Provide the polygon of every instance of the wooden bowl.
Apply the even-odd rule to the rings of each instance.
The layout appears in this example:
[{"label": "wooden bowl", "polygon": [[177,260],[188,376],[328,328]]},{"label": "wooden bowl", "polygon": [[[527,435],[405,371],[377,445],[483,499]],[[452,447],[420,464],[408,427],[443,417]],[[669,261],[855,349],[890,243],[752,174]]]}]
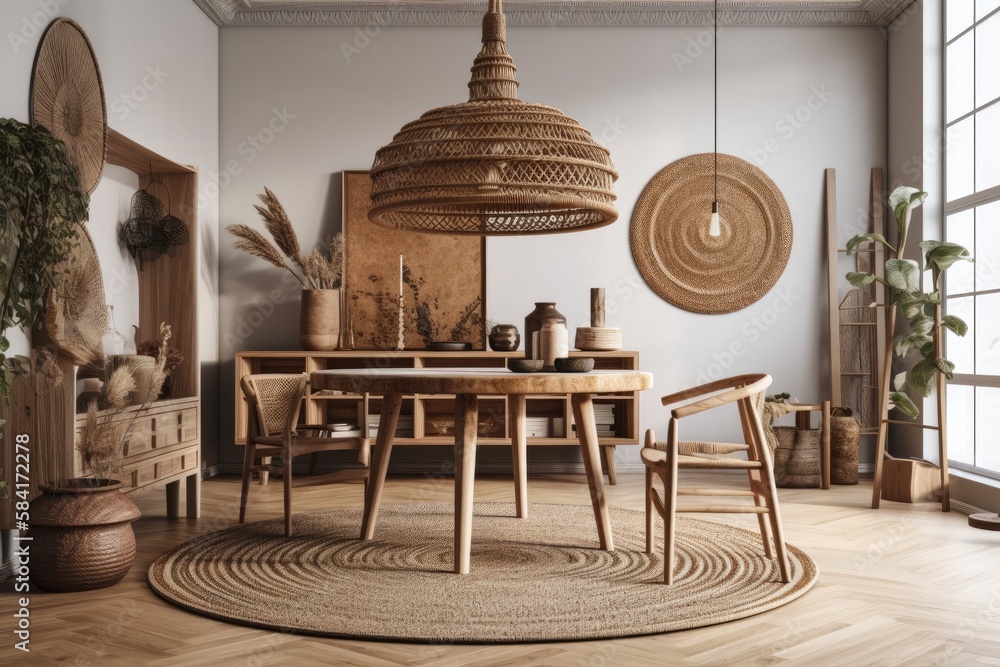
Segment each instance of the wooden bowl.
[{"label": "wooden bowl", "polygon": [[556,358],[554,362],[557,371],[569,373],[586,373],[592,371],[595,365],[595,361],[593,358],[575,357],[564,357],[562,358]]},{"label": "wooden bowl", "polygon": [[509,359],[507,363],[508,369],[517,373],[527,373],[540,371],[543,367],[544,361],[540,359],[526,359],[516,358],[514,359]]}]

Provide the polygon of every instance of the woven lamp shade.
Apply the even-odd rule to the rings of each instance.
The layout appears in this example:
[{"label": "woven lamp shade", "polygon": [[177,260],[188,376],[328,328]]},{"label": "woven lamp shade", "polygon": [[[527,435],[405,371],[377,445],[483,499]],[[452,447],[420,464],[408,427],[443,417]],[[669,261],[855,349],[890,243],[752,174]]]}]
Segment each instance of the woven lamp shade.
[{"label": "woven lamp shade", "polygon": [[617,177],[608,150],[594,141],[590,132],[555,108],[522,102],[517,97],[516,67],[505,47],[505,21],[500,0],[492,0],[483,21],[483,46],[472,67],[469,101],[428,111],[417,120],[405,125],[388,145],[378,150],[371,171],[373,182],[370,221],[386,227],[418,231],[484,235],[557,233],[604,226],[617,220],[613,184]]}]

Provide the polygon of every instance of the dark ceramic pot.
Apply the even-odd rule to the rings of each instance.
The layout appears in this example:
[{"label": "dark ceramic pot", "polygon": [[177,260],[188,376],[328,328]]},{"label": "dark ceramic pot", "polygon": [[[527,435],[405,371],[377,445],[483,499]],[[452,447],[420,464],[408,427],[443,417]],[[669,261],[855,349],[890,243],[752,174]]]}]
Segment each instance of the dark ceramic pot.
[{"label": "dark ceramic pot", "polygon": [[488,340],[490,348],[495,351],[504,352],[517,350],[520,343],[520,335],[516,326],[512,324],[498,324],[491,329]]}]

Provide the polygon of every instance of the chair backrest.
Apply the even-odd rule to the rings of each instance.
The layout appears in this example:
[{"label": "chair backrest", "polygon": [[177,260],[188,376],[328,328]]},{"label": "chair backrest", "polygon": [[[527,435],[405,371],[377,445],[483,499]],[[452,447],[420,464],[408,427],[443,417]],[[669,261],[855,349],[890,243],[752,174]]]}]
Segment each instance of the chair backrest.
[{"label": "chair backrest", "polygon": [[762,410],[765,398],[765,392],[772,382],[771,376],[766,374],[755,375],[741,376],[744,381],[741,388],[745,388],[751,391],[748,396],[739,400],[739,411],[746,442],[749,447],[748,457],[761,461],[771,468],[772,463],[763,423]]},{"label": "chair backrest", "polygon": [[281,435],[293,431],[298,422],[298,418],[307,384],[306,374],[257,374],[242,376],[240,385],[248,407],[248,437]]}]

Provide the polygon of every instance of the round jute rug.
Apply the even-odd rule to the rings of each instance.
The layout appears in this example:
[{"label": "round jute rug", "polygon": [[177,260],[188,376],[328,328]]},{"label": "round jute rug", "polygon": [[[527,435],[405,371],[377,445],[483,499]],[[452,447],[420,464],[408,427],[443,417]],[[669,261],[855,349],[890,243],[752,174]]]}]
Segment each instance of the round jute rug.
[{"label": "round jute rug", "polygon": [[183,543],[157,560],[147,573],[151,588],[163,598],[186,609],[226,621],[289,632],[366,639],[456,643],[506,643],[624,637],[686,629],[729,621],[764,612],[796,599],[814,584],[819,573],[811,557],[789,545],[793,581],[781,585],[774,563],[764,559],[760,537],[754,531],[678,516],[677,573],[673,587],[662,584],[662,528],[657,529],[657,555],[646,556],[643,513],[611,507],[616,552],[601,551],[590,506],[531,504],[528,519],[515,519],[513,504],[479,503],[475,504],[470,575],[452,574],[454,514],[450,504],[383,505],[374,541],[359,541],[360,508],[295,515],[292,538],[284,538],[282,519],[237,526]]}]

